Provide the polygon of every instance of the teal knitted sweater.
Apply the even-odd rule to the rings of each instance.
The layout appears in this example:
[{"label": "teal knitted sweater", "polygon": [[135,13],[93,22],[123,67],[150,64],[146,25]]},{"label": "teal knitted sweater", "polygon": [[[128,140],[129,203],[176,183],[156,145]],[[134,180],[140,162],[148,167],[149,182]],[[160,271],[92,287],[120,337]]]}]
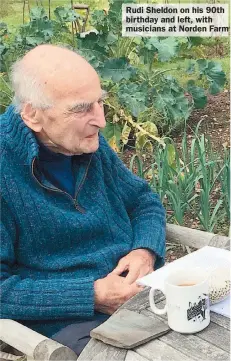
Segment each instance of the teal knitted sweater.
[{"label": "teal knitted sweater", "polygon": [[38,145],[32,131],[25,124],[19,114],[15,113],[14,107],[10,106],[1,117],[1,244],[1,318],[9,318],[17,320],[49,337],[53,333],[70,323],[94,318],[94,281],[105,276],[115,268],[120,258],[137,248],[148,248],[156,253],[156,268],[163,266],[165,251],[165,212],[157,195],[153,193],[146,182],[131,173],[125,166],[100,134],[100,147],[95,153],[79,156],[78,171],[76,177],[75,198],[56,188],[46,180],[38,170]]}]

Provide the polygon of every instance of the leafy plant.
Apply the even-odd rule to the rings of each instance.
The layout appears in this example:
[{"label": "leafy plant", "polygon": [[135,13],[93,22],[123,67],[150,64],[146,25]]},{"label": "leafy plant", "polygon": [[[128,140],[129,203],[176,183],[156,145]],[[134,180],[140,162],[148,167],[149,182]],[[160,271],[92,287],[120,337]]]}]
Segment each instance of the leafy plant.
[{"label": "leafy plant", "polygon": [[47,15],[43,7],[36,7],[31,9],[29,22],[20,26],[17,30],[16,34],[11,34],[5,24],[1,24],[0,31],[0,61],[1,67],[0,71],[3,72],[9,73],[10,67],[12,63],[22,56],[29,50],[38,45],[46,43],[52,43],[54,38],[61,37],[63,33],[71,35],[69,28],[67,23],[77,18],[78,14],[68,7],[59,7],[55,9],[55,13],[57,20],[49,20]]},{"label": "leafy plant", "polygon": [[218,177],[219,183],[220,181],[221,192],[223,196],[223,205],[225,208],[227,217],[230,221],[230,152],[225,147],[224,154],[224,164],[220,163],[218,164],[219,170]]},{"label": "leafy plant", "polygon": [[164,38],[164,39],[161,38],[159,39],[155,37],[150,37],[152,38],[144,38],[142,42],[139,45],[138,51],[141,53],[141,58],[143,61],[143,63],[148,65],[149,66],[149,70],[151,70],[153,63],[154,57],[160,61],[163,62],[168,61],[177,55],[178,47],[179,49],[179,44],[177,40],[173,37]]},{"label": "leafy plant", "polygon": [[72,6],[59,6],[54,10],[54,14],[59,22],[62,23],[71,22],[76,21],[77,18],[80,18],[80,15],[75,11],[70,7]]},{"label": "leafy plant", "polygon": [[220,158],[213,150],[211,144],[210,139],[206,138],[204,134],[198,136],[199,123],[189,149],[185,132],[183,136],[180,153],[173,142],[170,138],[165,140],[165,146],[161,145],[156,146],[153,153],[153,160],[150,161],[151,164],[145,167],[141,153],[134,154],[130,162],[130,169],[135,172],[141,177],[147,180],[154,191],[158,193],[167,210],[168,220],[183,226],[186,216],[197,217],[202,228],[207,231],[212,232],[219,223],[221,219],[230,217],[229,207],[230,203],[229,197],[230,193],[229,189],[230,175],[230,157],[228,152],[226,151],[224,159]]},{"label": "leafy plant", "polygon": [[218,63],[202,59],[192,61],[187,70],[192,77],[185,86],[180,86],[176,79],[167,73],[171,73],[171,68],[161,71],[155,68],[156,62],[167,62],[178,56],[182,48],[195,46],[200,39],[166,37],[168,38],[124,38],[121,33],[122,3],[136,3],[136,0],[109,0],[109,11],[97,10],[92,14],[91,21],[97,32],[91,32],[83,37],[78,34],[74,36],[70,29],[71,23],[82,18],[69,6],[59,6],[54,10],[55,20],[50,20],[42,6],[31,10],[29,22],[20,26],[15,36],[3,27],[1,33],[0,51],[1,71],[8,74],[12,63],[27,51],[40,44],[49,43],[55,44],[64,42],[70,45],[89,61],[101,77],[102,85],[109,93],[109,98],[105,106],[108,124],[105,130],[105,135],[116,151],[121,149],[129,141],[128,137],[135,137],[135,145],[139,151],[147,147],[151,150],[155,141],[163,143],[159,135],[169,135],[171,131],[187,120],[194,107],[201,108],[205,106],[207,102],[206,91],[196,83],[203,79],[212,94],[221,91],[226,81],[225,75]]},{"label": "leafy plant", "polygon": [[[87,34],[84,39],[77,37],[77,47],[83,56],[87,58],[99,73],[104,87],[109,89],[109,98],[113,97],[111,104],[116,99],[118,106],[129,114],[134,122],[139,122],[139,117],[143,114],[158,114],[159,118],[151,119],[162,133],[168,134],[174,129],[187,120],[194,107],[201,108],[207,104],[207,98],[205,90],[197,85],[194,72],[197,66],[198,81],[202,76],[209,85],[212,92],[216,89],[224,87],[225,78],[220,67],[216,63],[202,59],[192,63],[188,70],[193,75],[185,87],[180,86],[172,76],[164,74],[166,70],[162,72],[155,69],[155,63],[159,61],[165,62],[177,57],[182,46],[192,46],[193,38],[155,38],[121,38],[121,15],[122,4],[131,1],[116,0],[110,0],[108,13],[98,10],[92,14],[92,24],[99,34]],[[118,109],[113,113],[111,108],[109,114],[105,113],[111,124],[114,114],[117,121],[116,129],[120,129],[121,136],[124,124],[124,120],[118,114]],[[122,139],[118,140],[119,132],[112,134],[119,150],[123,144]],[[114,125],[109,125],[108,129],[112,129]],[[105,132],[109,136],[112,132]],[[171,73],[171,67],[167,70]]]},{"label": "leafy plant", "polygon": [[198,174],[200,174],[198,180],[200,204],[200,209],[198,215],[200,221],[204,228],[205,229],[212,232],[215,225],[217,221],[218,213],[219,209],[222,204],[222,199],[220,199],[216,202],[215,207],[212,206],[211,201],[211,197],[212,191],[214,187],[216,178],[215,177],[215,170],[217,161],[212,159],[213,160],[207,160],[208,156],[207,150],[209,151],[210,158],[213,153],[210,153],[211,149],[209,145],[206,150],[205,136],[203,134],[200,139],[197,137],[195,147],[197,149],[199,158],[199,165]]},{"label": "leafy plant", "polygon": [[11,101],[12,99],[12,91],[6,74],[2,73],[0,75],[0,113],[3,113]]}]

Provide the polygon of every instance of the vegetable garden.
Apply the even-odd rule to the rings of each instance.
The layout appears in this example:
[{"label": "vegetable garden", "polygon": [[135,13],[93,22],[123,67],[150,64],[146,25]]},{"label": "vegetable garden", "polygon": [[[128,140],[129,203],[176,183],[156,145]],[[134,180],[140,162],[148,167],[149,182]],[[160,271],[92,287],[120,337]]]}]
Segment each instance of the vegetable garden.
[{"label": "vegetable garden", "polygon": [[[82,34],[77,31],[76,24],[84,25],[84,11],[73,9],[73,4],[67,4],[51,9],[49,4],[46,10],[41,2],[36,2],[30,9],[30,16],[24,23],[14,28],[8,23],[0,23],[1,89],[1,113],[5,110],[12,98],[9,77],[11,64],[31,48],[44,43],[61,44],[76,51],[87,59],[100,75],[103,89],[107,90],[108,96],[105,102],[105,109],[107,125],[103,132],[110,145],[121,157],[132,171],[147,180],[154,191],[158,193],[167,210],[168,222],[189,226],[189,219],[195,221],[195,227],[206,231],[227,234],[229,221],[230,193],[230,159],[228,142],[221,137],[219,151],[214,149],[212,138],[202,130],[204,122],[212,122],[212,119],[200,118],[200,113],[208,108],[208,99],[215,101],[218,94],[228,90],[229,71],[228,66],[229,42],[227,38],[186,38],[179,37],[153,38],[125,38],[121,36],[121,11],[122,3],[135,1],[110,0],[107,8],[91,10],[86,29],[94,31]],[[28,2],[21,2],[22,19],[29,17],[26,13]],[[196,121],[192,124],[191,119],[195,118],[195,114],[199,114]],[[229,109],[224,109],[225,118]],[[188,136],[190,126],[190,143]]]}]

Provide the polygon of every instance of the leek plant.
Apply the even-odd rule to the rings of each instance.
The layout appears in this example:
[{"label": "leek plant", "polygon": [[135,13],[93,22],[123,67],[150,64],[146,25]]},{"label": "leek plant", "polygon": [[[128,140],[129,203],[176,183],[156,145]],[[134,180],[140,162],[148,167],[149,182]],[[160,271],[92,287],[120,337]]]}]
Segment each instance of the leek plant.
[{"label": "leek plant", "polygon": [[230,157],[227,149],[223,158],[214,152],[209,138],[204,135],[198,135],[199,123],[195,131],[190,146],[187,142],[186,132],[184,132],[179,152],[174,143],[171,139],[165,137],[166,143],[164,147],[160,143],[155,149],[153,155],[153,161],[148,167],[144,167],[142,156],[138,153],[131,158],[130,169],[133,170],[135,165],[139,176],[148,180],[151,187],[160,197],[170,214],[168,221],[183,225],[186,215],[198,217],[201,228],[207,231],[212,232],[221,219],[229,219],[230,197]]}]

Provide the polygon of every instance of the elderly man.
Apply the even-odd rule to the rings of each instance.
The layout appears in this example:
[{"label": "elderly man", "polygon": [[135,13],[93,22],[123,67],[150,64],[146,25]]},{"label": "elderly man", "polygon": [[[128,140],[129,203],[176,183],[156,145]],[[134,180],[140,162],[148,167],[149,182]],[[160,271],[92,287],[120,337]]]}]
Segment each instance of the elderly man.
[{"label": "elderly man", "polygon": [[[72,347],[78,354],[88,340],[90,329],[102,322],[123,303],[141,290],[135,281],[164,264],[165,246],[165,212],[157,195],[152,192],[146,182],[132,174],[123,164],[98,131],[105,126],[103,103],[104,93],[101,88],[99,77],[93,68],[79,55],[67,49],[49,45],[41,45],[28,52],[23,58],[14,64],[12,71],[12,85],[15,93],[14,102],[1,117],[2,180],[1,275],[1,317],[14,319],[33,329]],[[70,335],[76,340],[82,338],[83,343],[71,344]]]}]

